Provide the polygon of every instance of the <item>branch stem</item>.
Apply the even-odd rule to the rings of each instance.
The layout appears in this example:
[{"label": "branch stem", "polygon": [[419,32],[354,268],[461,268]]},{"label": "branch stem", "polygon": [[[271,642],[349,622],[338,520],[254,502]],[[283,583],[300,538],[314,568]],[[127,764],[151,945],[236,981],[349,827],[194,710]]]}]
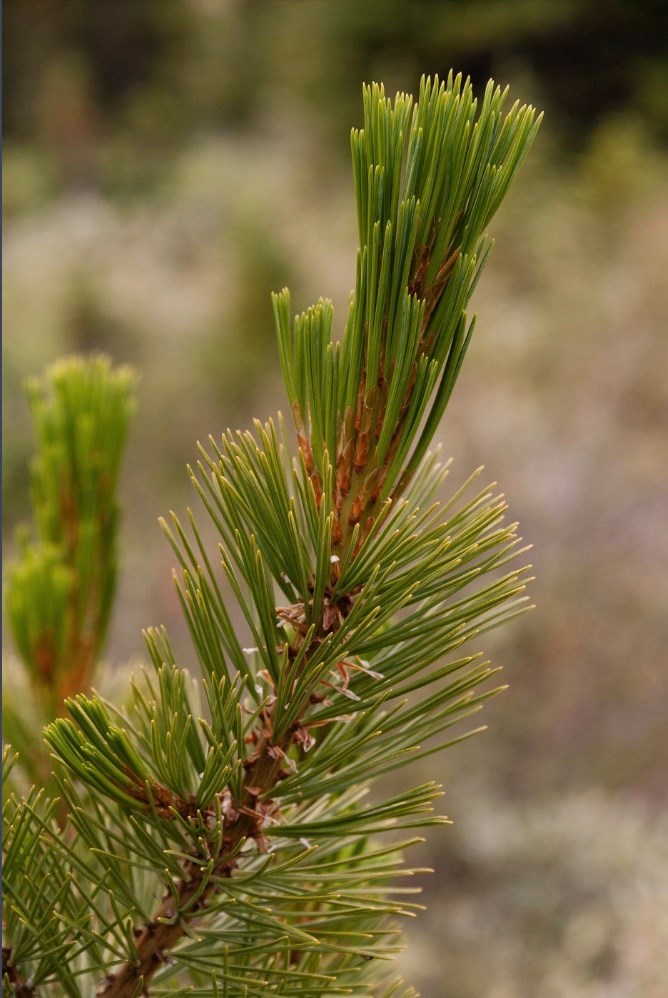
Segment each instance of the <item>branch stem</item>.
[{"label": "branch stem", "polygon": [[18,998],[33,998],[36,994],[35,987],[31,984],[24,981],[15,965],[11,963],[11,947],[6,947],[2,946],[2,972],[3,980],[6,976],[13,988],[13,994]]},{"label": "branch stem", "polygon": [[[202,868],[194,863],[186,865],[178,887],[178,902],[176,906],[171,892],[167,891],[152,919],[140,932],[135,941],[137,961],[127,961],[118,971],[107,976],[97,993],[99,998],[133,998],[141,981],[143,993],[148,994],[148,985],[156,972],[167,961],[169,953],[186,933],[190,922],[200,915],[208,899],[216,890],[216,883],[222,877],[230,877],[237,864],[235,853],[245,838],[258,836],[260,815],[252,816],[257,798],[268,793],[278,781],[281,764],[270,755],[271,744],[266,739],[259,748],[253,763],[246,772],[244,798],[234,806],[238,816],[227,820],[221,859],[204,890],[200,891],[203,874]],[[197,899],[191,906],[191,900],[198,895]]]}]

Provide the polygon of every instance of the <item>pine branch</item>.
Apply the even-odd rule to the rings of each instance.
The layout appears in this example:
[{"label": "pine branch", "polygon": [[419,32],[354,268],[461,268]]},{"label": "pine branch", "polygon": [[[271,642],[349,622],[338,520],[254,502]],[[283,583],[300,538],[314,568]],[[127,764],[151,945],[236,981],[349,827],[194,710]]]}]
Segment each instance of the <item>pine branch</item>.
[{"label": "pine branch", "polygon": [[[109,887],[97,934],[114,952],[98,995],[124,998],[190,979],[202,994],[216,994],[216,972],[204,950],[214,940],[226,989],[238,995],[377,993],[385,975],[376,968],[390,954],[388,916],[411,913],[411,906],[391,899],[395,863],[369,840],[385,831],[441,823],[432,810],[441,789],[431,782],[372,804],[363,799],[371,780],[465,736],[449,733],[497,691],[487,684],[496,671],[474,653],[447,660],[477,635],[526,609],[524,570],[509,565],[521,552],[515,526],[504,522],[505,504],[490,488],[471,495],[470,481],[442,506],[433,499],[447,472],[427,450],[454,386],[473,329],[465,310],[485,259],[484,231],[527,152],[538,124],[531,109],[515,106],[503,117],[504,94],[490,83],[479,111],[468,83],[450,77],[446,85],[423,80],[418,104],[401,94],[391,103],[376,85],[364,91],[365,127],[351,139],[361,244],[355,290],[342,341],[332,340],[332,307],[324,300],[291,322],[288,292],[274,297],[280,357],[298,439],[294,459],[282,425],[256,423],[255,433],[227,434],[204,449],[190,477],[220,536],[217,560],[207,550],[191,513],[187,531],[174,514],[164,529],[182,568],[177,590],[202,671],[208,719],[197,706],[198,687],[178,668],[165,631],[145,632],[154,675],[135,685],[130,716],[85,694],[66,701],[72,720],[60,718],[45,730],[49,745],[92,796],[87,806],[66,781],[74,829],[96,861],[72,851],[84,897],[97,876]],[[241,647],[223,593],[225,582],[243,613],[253,648]],[[157,907],[151,899],[159,882],[163,892]]]},{"label": "pine branch", "polygon": [[[220,880],[231,877],[238,864],[237,853],[246,840],[255,840],[261,852],[266,850],[263,828],[266,818],[275,810],[271,794],[277,783],[288,775],[283,763],[296,739],[303,734],[302,719],[298,716],[290,729],[278,737],[274,737],[276,701],[262,708],[260,715],[261,723],[253,733],[254,751],[244,762],[244,775],[241,794],[233,800],[228,799],[224,810],[226,827],[219,858],[213,866],[205,870],[196,862],[188,862],[178,883],[176,898],[168,891],[152,919],[141,931],[135,940],[136,956],[132,962],[128,962],[116,973],[109,974],[99,994],[103,998],[126,998],[137,993],[138,988],[145,988],[165,961],[167,956],[188,930],[187,922],[203,913],[208,899],[215,891]],[[326,634],[333,633],[334,622],[327,624],[324,611],[310,639],[291,646],[291,659],[300,657],[304,668],[308,667],[309,653]],[[165,789],[153,787],[150,795],[166,810],[172,808],[186,818],[191,816],[193,802],[178,800]],[[204,812],[205,818],[215,818],[214,814]]]},{"label": "pine branch", "polygon": [[120,463],[133,410],[134,375],[126,368],[113,369],[106,358],[69,358],[50,367],[42,381],[34,380],[29,384],[32,414],[37,434],[37,452],[32,465],[32,502],[35,519],[34,540],[24,531],[18,560],[8,570],[7,611],[11,632],[39,703],[44,705],[46,717],[60,712],[64,698],[88,687],[106,636],[115,590],[117,529],[119,516],[116,492]]}]

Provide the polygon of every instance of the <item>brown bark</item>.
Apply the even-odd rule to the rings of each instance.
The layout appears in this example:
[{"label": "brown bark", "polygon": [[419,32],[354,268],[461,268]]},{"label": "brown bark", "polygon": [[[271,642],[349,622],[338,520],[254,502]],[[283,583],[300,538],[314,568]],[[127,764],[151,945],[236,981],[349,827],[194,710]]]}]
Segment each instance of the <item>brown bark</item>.
[{"label": "brown bark", "polygon": [[16,966],[11,963],[11,947],[6,947],[2,946],[2,971],[3,979],[7,977],[13,989],[13,994],[19,998],[32,998],[36,993],[34,986],[24,981],[23,980]]}]

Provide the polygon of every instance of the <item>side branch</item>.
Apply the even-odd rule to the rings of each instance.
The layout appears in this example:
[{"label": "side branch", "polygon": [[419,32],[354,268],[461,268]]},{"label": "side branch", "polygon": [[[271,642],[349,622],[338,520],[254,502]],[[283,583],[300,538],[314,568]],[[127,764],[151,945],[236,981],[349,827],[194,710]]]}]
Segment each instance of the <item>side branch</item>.
[{"label": "side branch", "polygon": [[[160,967],[167,961],[169,952],[175,947],[187,930],[187,923],[200,915],[220,879],[230,877],[237,864],[235,856],[238,848],[245,839],[252,838],[261,841],[262,814],[257,808],[258,798],[270,792],[281,775],[281,763],[269,754],[272,747],[268,741],[264,741],[246,774],[243,799],[227,809],[228,814],[221,858],[202,891],[203,870],[194,862],[186,865],[178,889],[178,905],[170,891],[165,894],[151,921],[140,930],[135,940],[137,960],[126,962],[120,970],[107,976],[98,992],[98,998],[133,998],[140,984],[146,994],[149,982]],[[290,746],[286,743],[284,751]]]},{"label": "side branch", "polygon": [[[251,738],[255,745],[254,753],[246,761],[243,793],[240,800],[230,800],[227,791],[222,792],[225,826],[221,856],[206,884],[202,887],[204,873],[201,866],[194,861],[184,865],[182,878],[179,882],[177,902],[169,889],[164,895],[151,921],[136,933],[135,944],[137,959],[125,963],[117,972],[108,974],[97,992],[99,998],[134,998],[140,986],[147,995],[150,981],[187,930],[187,924],[200,915],[222,879],[231,877],[238,864],[237,852],[244,840],[254,839],[259,849],[264,850],[263,826],[266,815],[272,813],[271,791],[286,774],[282,763],[289,749],[305,737],[301,718],[280,738],[273,742],[273,705],[263,711],[260,727]],[[315,643],[321,640],[321,635],[340,626],[339,614],[334,621],[325,607]],[[341,616],[347,615],[351,606],[347,603],[341,610]]]}]

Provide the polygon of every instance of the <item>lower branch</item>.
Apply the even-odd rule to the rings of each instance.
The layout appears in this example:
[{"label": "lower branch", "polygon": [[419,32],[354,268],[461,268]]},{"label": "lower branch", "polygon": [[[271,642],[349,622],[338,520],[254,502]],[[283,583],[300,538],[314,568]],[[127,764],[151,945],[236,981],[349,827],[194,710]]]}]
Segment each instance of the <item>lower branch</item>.
[{"label": "lower branch", "polygon": [[[98,991],[98,998],[134,998],[139,986],[147,994],[150,981],[187,930],[187,924],[202,914],[209,897],[216,892],[218,880],[231,876],[237,864],[236,852],[244,839],[253,838],[260,849],[264,848],[262,829],[265,816],[272,807],[267,799],[285,772],[282,765],[286,752],[304,736],[299,721],[276,742],[272,742],[273,708],[269,707],[263,714],[261,727],[256,733],[254,754],[247,760],[242,799],[226,807],[224,837],[221,858],[205,888],[201,890],[203,871],[195,862],[186,865],[178,889],[177,904],[171,891],[167,891],[150,923],[140,930],[135,941],[137,956],[136,961],[127,961],[118,971],[107,976]],[[334,606],[325,607],[316,635],[310,639],[315,645],[326,633],[337,629],[350,611],[353,601],[348,595]],[[306,627],[289,618],[304,638]]]},{"label": "lower branch", "polygon": [[107,976],[98,991],[98,998],[134,998],[141,981],[143,993],[148,994],[148,985],[156,972],[166,962],[168,955],[186,932],[186,923],[201,915],[208,899],[216,890],[216,881],[222,877],[230,877],[238,861],[229,858],[245,838],[261,838],[262,815],[254,809],[258,797],[270,791],[280,777],[281,761],[272,757],[270,743],[264,740],[246,774],[244,798],[235,808],[237,815],[233,820],[227,819],[221,860],[204,890],[188,910],[192,898],[200,893],[202,869],[195,863],[184,869],[184,875],[179,884],[177,906],[171,892],[167,892],[153,918],[140,932],[135,941],[137,961],[128,961],[118,971]]}]

